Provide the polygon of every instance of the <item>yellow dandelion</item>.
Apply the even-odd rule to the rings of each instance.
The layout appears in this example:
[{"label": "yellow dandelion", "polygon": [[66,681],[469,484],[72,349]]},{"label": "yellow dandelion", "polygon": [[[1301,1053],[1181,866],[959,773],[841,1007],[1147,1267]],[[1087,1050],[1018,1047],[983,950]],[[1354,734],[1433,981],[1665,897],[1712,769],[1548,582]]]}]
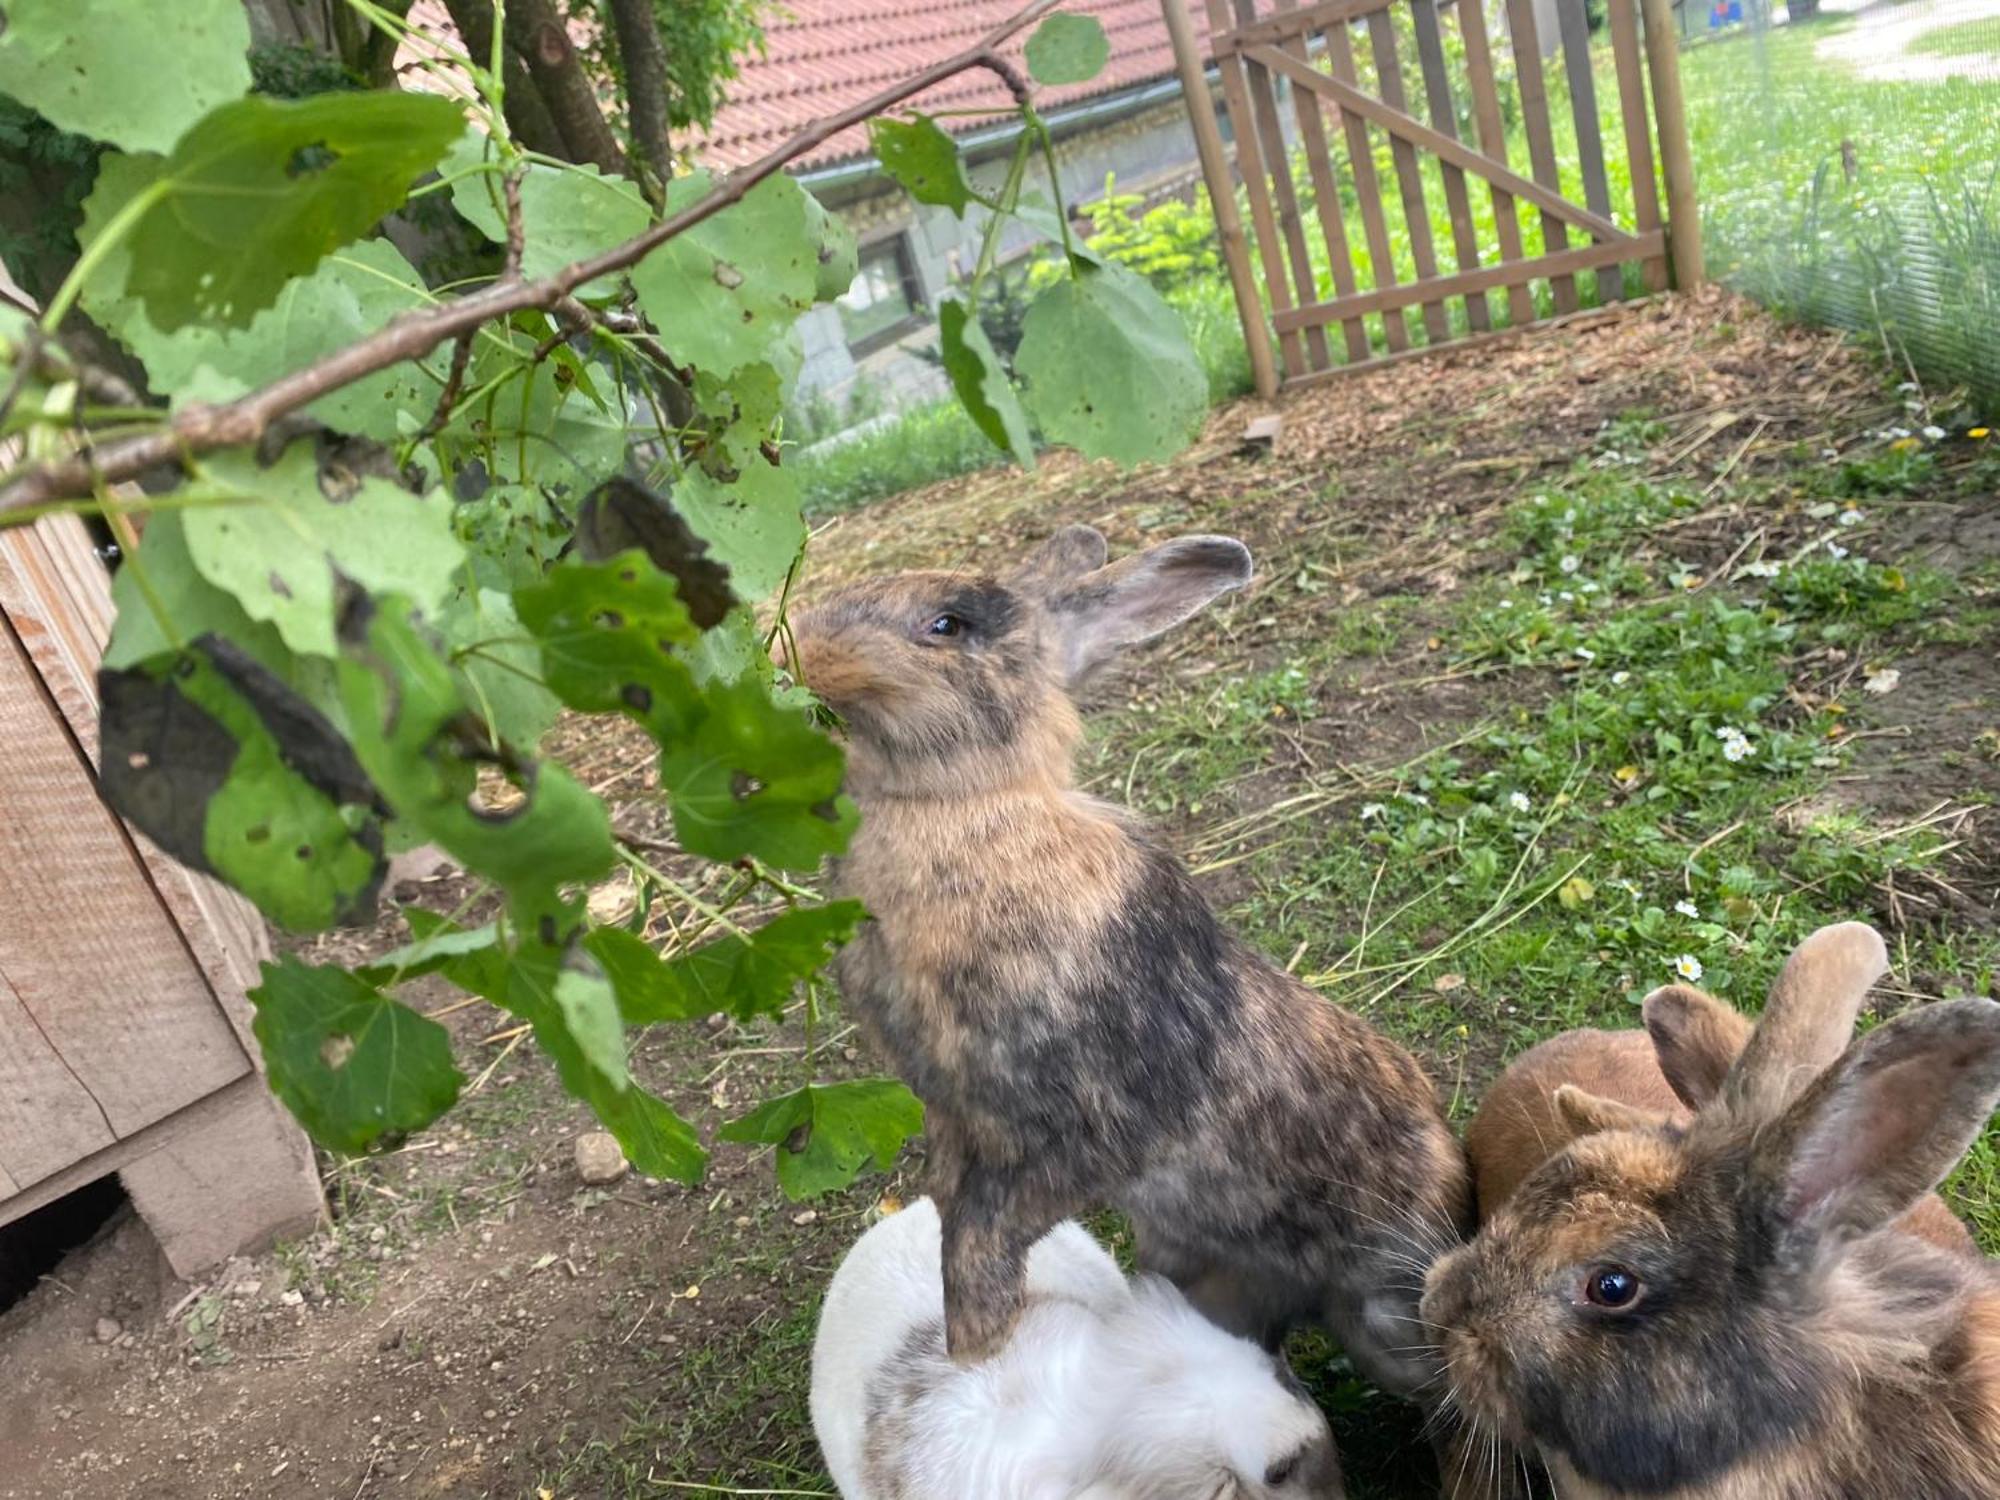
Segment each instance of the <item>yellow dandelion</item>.
[{"label": "yellow dandelion", "polygon": [[1967,435],[1971,440],[1986,440],[1990,435],[1990,429],[1982,426],[1969,429]]}]

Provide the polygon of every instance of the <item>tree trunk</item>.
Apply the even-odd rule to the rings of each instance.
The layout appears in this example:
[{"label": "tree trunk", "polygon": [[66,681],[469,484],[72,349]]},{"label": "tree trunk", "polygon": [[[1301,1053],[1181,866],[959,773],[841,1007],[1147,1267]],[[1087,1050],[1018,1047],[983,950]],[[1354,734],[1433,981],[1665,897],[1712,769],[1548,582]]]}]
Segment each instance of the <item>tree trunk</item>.
[{"label": "tree trunk", "polygon": [[550,0],[511,0],[506,11],[506,35],[509,45],[521,55],[567,148],[566,156],[574,162],[592,164],[609,173],[624,175],[627,169],[621,149],[601,109],[583,64]]},{"label": "tree trunk", "polygon": [[630,134],[634,152],[658,183],[664,185],[672,177],[672,150],[669,133],[666,62],[652,0],[609,0],[619,52],[624,68]]},{"label": "tree trunk", "polygon": [[[503,48],[504,111],[511,134],[522,145],[539,154],[570,160],[568,147],[525,64],[511,47]],[[482,68],[489,64],[493,50],[492,13],[488,0],[446,0],[446,7],[468,55]]]}]

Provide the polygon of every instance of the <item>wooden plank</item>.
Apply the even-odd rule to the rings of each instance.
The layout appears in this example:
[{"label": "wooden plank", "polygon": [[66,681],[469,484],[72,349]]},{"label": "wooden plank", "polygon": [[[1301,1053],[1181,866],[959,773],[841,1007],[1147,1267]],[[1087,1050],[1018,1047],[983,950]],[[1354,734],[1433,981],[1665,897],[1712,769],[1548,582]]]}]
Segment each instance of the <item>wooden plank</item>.
[{"label": "wooden plank", "polygon": [[1640,0],[1653,106],[1665,192],[1671,276],[1675,288],[1688,291],[1703,282],[1705,275],[1694,171],[1678,62],[1678,45],[1670,0]]},{"label": "wooden plank", "polygon": [[1276,16],[1213,31],[1212,48],[1218,57],[1225,51],[1237,51],[1249,45],[1273,43],[1306,36],[1310,32],[1339,26],[1364,17],[1375,11],[1387,9],[1395,0],[1326,0],[1303,9],[1286,9]]},{"label": "wooden plank", "polygon": [[[1523,128],[1528,140],[1532,174],[1537,183],[1552,189],[1560,189],[1560,176],[1554,150],[1539,37],[1533,7],[1533,0],[1507,0],[1508,28],[1515,60]],[[1560,251],[1568,242],[1561,218],[1543,202],[1544,251]],[[1552,278],[1551,285],[1558,314],[1575,311],[1579,305],[1573,277]]]},{"label": "wooden plank", "polygon": [[100,800],[88,768],[11,627],[0,625],[0,809],[0,872],[0,966],[28,1015],[96,1102],[114,1134],[128,1134],[247,1072],[252,1065],[173,923],[169,921],[125,831]]},{"label": "wooden plank", "polygon": [[88,1090],[61,1058],[2,971],[0,975],[0,1170],[11,1184],[7,1197],[110,1145],[117,1137]]},{"label": "wooden plank", "polygon": [[[1409,142],[1391,133],[1390,142],[1418,283],[1434,279],[1438,272],[1418,156]],[[1399,114],[1408,114],[1392,20],[1385,11],[1369,15],[1367,22],[1382,103]],[[1421,310],[1429,341],[1440,342],[1450,338],[1450,322],[1441,300],[1425,300]]]},{"label": "wooden plank", "polygon": [[[1459,4],[1457,12],[1466,60],[1475,124],[1482,153],[1505,167],[1507,163],[1507,136],[1499,103],[1481,0]],[[1495,182],[1489,187],[1503,261],[1514,262],[1524,259],[1524,249],[1513,196]],[[1518,325],[1533,321],[1535,311],[1532,294],[1524,280],[1508,286],[1509,320]]]},{"label": "wooden plank", "polygon": [[0,1204],[4,1204],[6,1200],[15,1196],[21,1191],[21,1185],[10,1176],[3,1165],[0,1165]]},{"label": "wooden plank", "polygon": [[[1266,67],[1246,57],[1245,78],[1265,162],[1271,166],[1270,175],[1282,237],[1292,269],[1298,303],[1316,301],[1318,292],[1296,188],[1292,177],[1271,75]],[[1316,328],[1306,333],[1305,352],[1311,369],[1325,369],[1332,361],[1324,328]],[[1247,20],[1255,16],[1255,0],[1234,0],[1237,17]]]},{"label": "wooden plank", "polygon": [[1217,232],[1232,285],[1257,393],[1268,400],[1277,393],[1278,381],[1271,336],[1251,264],[1248,245],[1236,207],[1234,179],[1185,0],[1162,0],[1162,5]]},{"label": "wooden plank", "polygon": [[1283,319],[1295,328],[1304,328],[1315,322],[1323,324],[1363,314],[1378,313],[1417,302],[1427,295],[1457,296],[1475,294],[1506,284],[1510,278],[1583,272],[1621,263],[1664,250],[1664,232],[1656,230],[1638,240],[1576,246],[1550,256],[1523,263],[1503,263],[1440,278],[1425,284],[1407,284],[1358,294],[1352,298],[1337,298],[1289,311]]},{"label": "wooden plank", "polygon": [[1251,50],[1260,61],[1302,84],[1335,99],[1346,113],[1357,113],[1382,126],[1385,130],[1466,170],[1504,185],[1516,195],[1603,241],[1631,240],[1631,235],[1608,219],[1563,197],[1560,191],[1521,177],[1505,166],[1360,91],[1353,83],[1316,72],[1282,53],[1262,47]]},{"label": "wooden plank", "polygon": [[[1270,197],[1268,177],[1240,61],[1234,53],[1217,50],[1216,59],[1226,109],[1231,120],[1240,168],[1264,274],[1265,291],[1274,314],[1286,311],[1293,305]],[[1280,353],[1288,378],[1304,373],[1303,343],[1296,334],[1279,336]],[[1227,0],[1205,0],[1212,35],[1225,31],[1229,20]]]},{"label": "wooden plank", "polygon": [[[1413,29],[1432,127],[1457,140],[1456,106],[1453,96],[1443,48],[1437,0],[1412,0]],[[1461,273],[1480,268],[1477,234],[1473,221],[1464,171],[1450,163],[1439,163],[1451,225],[1457,263]],[[1468,296],[1465,304],[1470,329],[1481,332],[1492,326],[1484,293]]]},{"label": "wooden plank", "polygon": [[[1343,207],[1331,164],[1330,148],[1319,97],[1308,90],[1293,88],[1292,93],[1302,142],[1313,182],[1317,214],[1321,226],[1336,295],[1352,296],[1358,289],[1349,248]],[[1365,324],[1358,318],[1343,324],[1347,358],[1351,362],[1366,360],[1372,353]],[[1289,54],[1304,59],[1307,44],[1303,35],[1283,46]],[[1281,10],[1289,10],[1296,0],[1279,0]]]},{"label": "wooden plank", "polygon": [[[1650,127],[1634,0],[1608,0],[1607,21],[1611,36],[1633,195],[1636,227],[1643,233],[1662,227],[1654,165]],[[1666,264],[1663,256],[1643,261],[1642,272],[1645,288],[1652,293],[1666,289]]]},{"label": "wooden plank", "polygon": [[[1398,276],[1381,206],[1381,190],[1365,120],[1354,110],[1343,108],[1340,113],[1349,153],[1349,164],[1377,288],[1397,284]],[[1354,86],[1357,78],[1346,21],[1324,33],[1324,48],[1334,81],[1359,96]],[[1410,343],[1406,321],[1398,314],[1384,318],[1385,339],[1391,352],[1407,348]],[[1315,80],[1321,76],[1312,68],[1303,71]],[[1291,74],[1295,87],[1299,82],[1299,73]]]},{"label": "wooden plank", "polygon": [[[1612,213],[1590,49],[1589,21],[1585,9],[1586,0],[1554,0],[1571,100],[1579,163],[1587,206],[1608,219]],[[1597,280],[1600,301],[1607,303],[1623,298],[1623,270],[1616,265],[1598,269]]]}]

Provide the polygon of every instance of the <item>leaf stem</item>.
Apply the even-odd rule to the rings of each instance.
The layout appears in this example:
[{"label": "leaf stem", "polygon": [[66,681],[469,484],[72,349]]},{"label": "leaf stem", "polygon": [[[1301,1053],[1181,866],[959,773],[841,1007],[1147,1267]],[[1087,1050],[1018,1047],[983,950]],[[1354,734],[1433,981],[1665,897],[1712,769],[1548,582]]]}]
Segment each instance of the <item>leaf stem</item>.
[{"label": "leaf stem", "polygon": [[45,310],[39,326],[45,334],[54,335],[81,293],[84,284],[148,213],[168,196],[174,184],[172,177],[161,177],[127,202],[83,251]]}]

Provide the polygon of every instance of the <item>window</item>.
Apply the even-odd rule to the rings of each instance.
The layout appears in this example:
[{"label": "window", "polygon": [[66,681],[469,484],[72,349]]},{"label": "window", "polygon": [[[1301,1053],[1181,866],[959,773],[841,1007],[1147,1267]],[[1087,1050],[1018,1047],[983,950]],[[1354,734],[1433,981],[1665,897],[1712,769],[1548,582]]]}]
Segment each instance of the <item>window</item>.
[{"label": "window", "polygon": [[922,321],[922,298],[910,260],[904,235],[897,235],[861,248],[858,274],[850,289],[837,300],[848,343],[859,354],[887,344]]}]

